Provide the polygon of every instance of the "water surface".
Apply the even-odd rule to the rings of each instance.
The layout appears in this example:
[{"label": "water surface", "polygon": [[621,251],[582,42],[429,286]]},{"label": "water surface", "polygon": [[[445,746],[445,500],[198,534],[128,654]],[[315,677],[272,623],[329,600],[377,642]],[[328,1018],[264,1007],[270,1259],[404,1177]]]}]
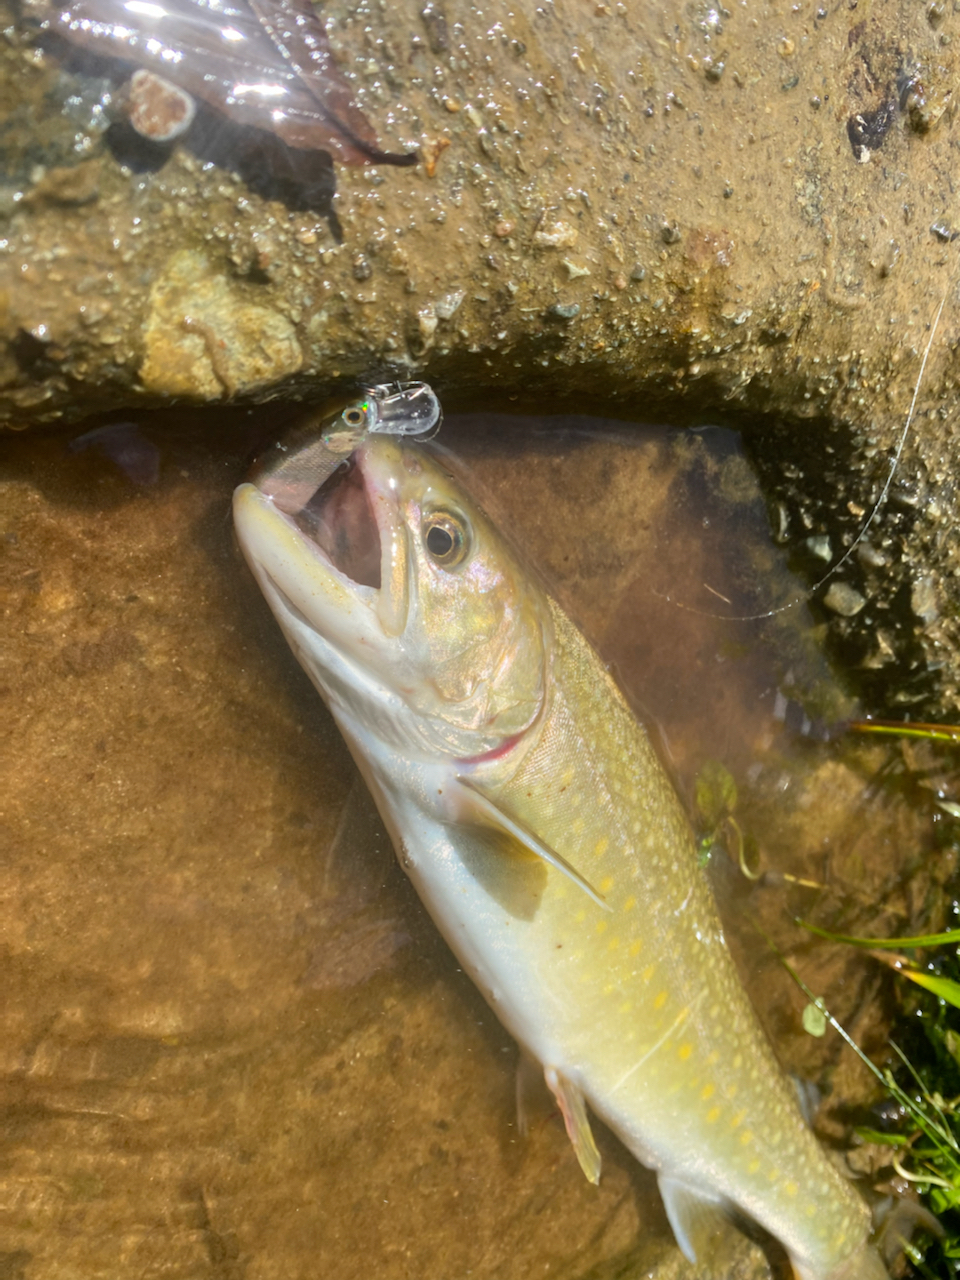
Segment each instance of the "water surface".
[{"label": "water surface", "polygon": [[[81,432],[5,439],[0,448],[0,571],[4,600],[2,861],[4,1034],[0,1043],[0,1274],[44,1280],[72,1277],[363,1278],[589,1276],[682,1273],[652,1180],[598,1124],[605,1173],[599,1190],[583,1180],[558,1118],[545,1099],[526,1141],[517,1136],[513,1106],[516,1051],[439,938],[402,873],[333,722],[288,650],[232,542],[229,494],[283,412],[158,415],[92,438]],[[705,761],[722,761],[739,783],[738,814],[765,878],[750,883],[721,848],[709,865],[733,950],[763,1020],[788,1068],[825,1090],[822,1130],[843,1138],[845,1105],[868,1097],[869,1082],[834,1040],[808,1037],[799,1023],[804,1002],[756,928],[765,928],[871,1049],[884,1047],[883,980],[869,958],[809,941],[791,922],[798,912],[853,933],[936,926],[953,854],[938,850],[929,808],[911,808],[877,784],[879,772],[903,770],[896,749],[818,743],[782,723],[790,697],[831,721],[851,708],[818,656],[816,627],[803,605],[754,623],[724,619],[769,611],[801,594],[772,542],[749,470],[730,433],[645,431],[609,421],[482,418],[449,419],[440,437],[471,485],[595,644],[647,717],[685,798]],[[732,1242],[730,1273],[749,1274],[760,1255]]]}]

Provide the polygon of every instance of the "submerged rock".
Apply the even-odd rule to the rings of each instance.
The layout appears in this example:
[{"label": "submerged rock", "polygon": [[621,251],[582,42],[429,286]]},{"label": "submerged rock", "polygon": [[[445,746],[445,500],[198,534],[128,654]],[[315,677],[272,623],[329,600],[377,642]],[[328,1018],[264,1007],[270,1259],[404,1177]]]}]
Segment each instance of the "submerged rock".
[{"label": "submerged rock", "polygon": [[[175,1273],[217,1279],[262,1275],[505,1277],[652,1274],[660,1280],[691,1280],[694,1273],[673,1245],[653,1181],[599,1125],[605,1172],[599,1189],[584,1181],[558,1116],[536,1104],[526,1141],[515,1130],[515,1049],[427,920],[399,866],[336,729],[295,664],[232,544],[229,495],[255,445],[275,434],[275,417],[222,409],[214,439],[202,414],[184,410],[99,436],[39,433],[5,441],[0,497],[0,573],[8,639],[1,660],[5,926],[0,966],[4,1003],[0,1096],[8,1121],[0,1183],[2,1250],[35,1277]],[[728,935],[753,998],[788,1068],[825,1086],[818,1125],[843,1142],[843,1105],[872,1088],[831,1035],[815,1040],[802,1027],[804,999],[749,921],[778,941],[841,1020],[854,1021],[866,993],[874,996],[855,1025],[868,1050],[882,1048],[885,1012],[875,999],[872,959],[850,949],[810,945],[791,920],[816,897],[819,922],[866,934],[906,920],[914,933],[932,926],[951,852],[936,848],[928,813],[864,791],[887,757],[873,746],[847,760],[833,743],[820,755],[782,730],[778,670],[792,669],[795,688],[817,689],[824,670],[794,610],[751,625],[702,616],[780,606],[795,593],[763,539],[763,509],[726,437],[715,454],[702,436],[621,436],[614,422],[584,438],[577,423],[472,422],[444,424],[479,493],[664,730],[678,775],[689,782],[707,759],[722,758],[738,778],[737,820],[760,837],[762,880],[748,882],[720,846],[710,860]],[[722,1274],[756,1280],[767,1273],[762,1253],[741,1239],[722,1255]],[[848,714],[842,698],[824,687],[818,705],[832,719]]]}]

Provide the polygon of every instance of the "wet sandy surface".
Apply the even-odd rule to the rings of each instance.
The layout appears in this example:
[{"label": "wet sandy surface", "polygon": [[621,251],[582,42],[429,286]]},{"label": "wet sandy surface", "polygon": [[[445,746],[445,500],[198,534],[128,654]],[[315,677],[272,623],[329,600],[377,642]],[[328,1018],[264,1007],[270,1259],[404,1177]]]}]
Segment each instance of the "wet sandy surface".
[{"label": "wet sandy surface", "polygon": [[[64,436],[5,441],[0,502],[5,649],[0,657],[2,808],[0,1274],[37,1280],[77,1277],[499,1277],[673,1274],[678,1261],[651,1178],[601,1129],[604,1176],[599,1190],[583,1181],[558,1118],[545,1103],[526,1142],[517,1137],[513,1110],[515,1050],[436,934],[400,870],[331,719],[292,659],[233,544],[228,497],[264,427],[237,413],[200,445],[188,419],[145,419],[120,469],[116,444],[70,452]],[[787,1068],[827,1089],[826,1130],[841,1138],[838,1104],[868,1097],[869,1086],[830,1040],[812,1040],[799,1025],[804,1002],[757,933],[754,921],[776,936],[810,983],[873,1049],[884,1044],[883,997],[870,960],[807,941],[789,921],[799,911],[852,933],[937,925],[951,854],[934,854],[930,814],[870,789],[889,752],[797,742],[774,717],[777,691],[808,690],[827,719],[844,714],[796,609],[754,626],[700,618],[696,612],[759,613],[797,594],[778,569],[744,462],[717,433],[646,438],[615,426],[543,437],[536,421],[509,428],[472,421],[446,424],[442,437],[485,500],[615,669],[633,699],[657,720],[682,790],[707,758],[723,760],[741,786],[738,811],[775,883],[751,887],[721,851],[710,865],[735,953]],[[734,1240],[724,1274],[747,1274],[760,1256]],[[791,887],[781,873],[812,879],[822,890]]]}]

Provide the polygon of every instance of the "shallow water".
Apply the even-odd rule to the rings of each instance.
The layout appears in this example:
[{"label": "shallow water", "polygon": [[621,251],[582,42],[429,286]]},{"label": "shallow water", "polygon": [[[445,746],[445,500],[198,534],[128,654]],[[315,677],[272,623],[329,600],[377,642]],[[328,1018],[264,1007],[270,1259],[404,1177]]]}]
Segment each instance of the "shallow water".
[{"label": "shallow water", "polygon": [[[674,1249],[652,1179],[601,1129],[604,1176],[599,1190],[584,1182],[558,1119],[546,1101],[527,1140],[517,1138],[513,1112],[515,1049],[438,937],[402,873],[332,721],[292,658],[233,543],[228,497],[282,412],[158,416],[107,435],[6,438],[1,447],[0,536],[6,643],[0,661],[3,714],[2,1129],[0,1153],[0,1274],[39,1280],[80,1276],[343,1277],[573,1277],[689,1273]],[[827,720],[850,711],[818,656],[816,629],[802,605],[753,624],[703,615],[763,613],[802,594],[769,539],[763,507],[733,435],[715,430],[679,434],[580,420],[469,417],[447,420],[440,438],[471,485],[603,654],[634,701],[652,720],[683,795],[706,760],[722,760],[739,783],[738,821],[756,839],[764,880],[751,884],[721,849],[710,866],[731,944],[752,996],[787,1068],[827,1091],[821,1130],[842,1139],[844,1107],[870,1098],[869,1080],[831,1036],[817,1041],[801,1030],[802,999],[756,928],[762,926],[869,1048],[882,1049],[885,1033],[884,980],[869,957],[811,941],[791,923],[797,913],[852,933],[938,927],[953,852],[940,849],[930,811],[876,785],[879,771],[903,772],[898,748],[812,742],[782,724],[783,695],[803,697]],[[752,1246],[731,1240],[725,1274],[754,1274],[760,1262]]]}]

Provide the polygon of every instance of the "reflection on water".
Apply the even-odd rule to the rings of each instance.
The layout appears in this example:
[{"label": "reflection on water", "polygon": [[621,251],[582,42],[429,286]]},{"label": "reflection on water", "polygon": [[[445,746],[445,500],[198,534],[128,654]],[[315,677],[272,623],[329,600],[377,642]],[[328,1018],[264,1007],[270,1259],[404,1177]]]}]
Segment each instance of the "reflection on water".
[{"label": "reflection on water", "polygon": [[[604,1176],[599,1190],[582,1179],[558,1118],[546,1107],[523,1143],[513,1127],[515,1049],[437,936],[401,872],[336,729],[284,643],[233,545],[228,498],[270,419],[235,413],[216,426],[181,413],[59,437],[7,439],[0,499],[0,561],[8,642],[0,656],[4,717],[2,990],[6,993],[0,1093],[4,1134],[0,1172],[0,1273],[16,1276],[421,1277],[612,1276],[631,1269],[682,1274],[651,1179],[601,1130]],[[448,420],[441,437],[469,482],[615,669],[634,702],[657,721],[667,759],[684,793],[704,760],[721,760],[738,778],[740,823],[756,838],[766,879],[751,886],[721,852],[710,865],[730,939],[754,1000],[789,1069],[827,1088],[826,1132],[843,1136],[837,1108],[867,1091],[850,1056],[800,1030],[801,999],[758,936],[757,923],[774,935],[829,1004],[875,1050],[884,1040],[870,958],[811,942],[790,923],[796,913],[858,933],[938,927],[938,888],[953,865],[949,852],[933,854],[928,819],[873,784],[890,750],[810,743],[783,729],[781,693],[806,694],[826,720],[842,715],[843,697],[828,684],[802,607],[753,624],[710,617],[763,612],[797,595],[779,563],[748,469],[728,433],[648,434],[616,424],[473,418]],[[784,874],[825,886],[800,888]]]}]

